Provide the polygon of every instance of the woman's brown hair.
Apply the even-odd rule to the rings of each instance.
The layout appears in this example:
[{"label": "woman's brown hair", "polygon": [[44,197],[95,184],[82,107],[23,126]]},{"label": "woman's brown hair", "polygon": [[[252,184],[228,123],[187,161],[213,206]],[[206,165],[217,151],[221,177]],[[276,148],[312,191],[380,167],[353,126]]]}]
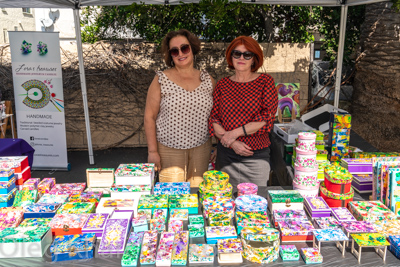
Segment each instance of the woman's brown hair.
[{"label": "woman's brown hair", "polygon": [[263,53],[257,41],[251,37],[247,36],[239,36],[232,41],[228,47],[226,51],[226,57],[229,69],[234,69],[233,63],[232,60],[232,52],[236,47],[240,45],[244,45],[248,51],[254,53],[254,63],[251,68],[251,71],[254,72],[258,70],[263,64]]},{"label": "woman's brown hair", "polygon": [[171,56],[169,52],[170,49],[169,44],[171,39],[178,36],[183,36],[187,38],[191,47],[192,52],[194,56],[200,51],[200,43],[201,45],[199,38],[189,31],[185,29],[181,29],[177,31],[172,31],[168,33],[167,34],[163,39],[161,49],[164,60],[167,65],[172,67],[173,65],[173,61]]}]

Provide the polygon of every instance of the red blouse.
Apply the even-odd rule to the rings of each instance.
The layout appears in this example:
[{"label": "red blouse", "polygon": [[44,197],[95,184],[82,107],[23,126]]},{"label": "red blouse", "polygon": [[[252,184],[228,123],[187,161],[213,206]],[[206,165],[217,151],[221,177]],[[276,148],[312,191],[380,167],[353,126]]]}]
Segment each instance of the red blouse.
[{"label": "red blouse", "polygon": [[211,136],[214,136],[214,129],[212,124],[216,123],[220,125],[227,131],[241,127],[250,122],[266,121],[265,125],[255,133],[247,136],[240,136],[237,140],[246,143],[253,150],[257,150],[265,148],[269,146],[270,142],[268,133],[272,130],[278,103],[278,95],[275,86],[274,80],[269,74],[261,74],[258,78],[252,81],[243,83],[233,81],[228,77],[221,79],[217,84],[213,94],[213,106],[209,120],[209,131]]}]

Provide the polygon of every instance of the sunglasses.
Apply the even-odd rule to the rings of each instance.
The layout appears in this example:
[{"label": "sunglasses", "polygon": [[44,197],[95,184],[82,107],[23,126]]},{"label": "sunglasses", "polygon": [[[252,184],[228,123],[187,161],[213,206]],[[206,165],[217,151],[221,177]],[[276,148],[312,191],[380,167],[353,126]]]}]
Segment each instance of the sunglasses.
[{"label": "sunglasses", "polygon": [[179,48],[173,48],[169,50],[169,52],[172,57],[176,57],[179,56],[179,49],[182,53],[183,54],[188,54],[190,51],[190,46],[189,44],[185,44],[183,45]]},{"label": "sunglasses", "polygon": [[243,54],[243,58],[247,60],[250,60],[252,57],[253,59],[254,53],[248,51],[244,52],[241,52],[237,50],[233,50],[231,54],[233,58],[239,59]]}]

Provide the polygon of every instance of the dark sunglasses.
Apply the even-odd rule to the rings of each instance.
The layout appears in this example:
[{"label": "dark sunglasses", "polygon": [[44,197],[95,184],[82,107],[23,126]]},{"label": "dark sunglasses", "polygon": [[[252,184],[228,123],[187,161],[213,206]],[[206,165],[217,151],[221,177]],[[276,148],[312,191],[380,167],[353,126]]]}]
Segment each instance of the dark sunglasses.
[{"label": "dark sunglasses", "polygon": [[254,53],[248,51],[244,52],[241,52],[237,50],[233,50],[231,54],[233,58],[239,59],[243,54],[244,59],[249,60],[254,57]]},{"label": "dark sunglasses", "polygon": [[188,54],[190,51],[190,46],[189,44],[185,44],[183,45],[179,48],[173,48],[169,50],[169,52],[172,57],[176,57],[179,56],[179,49],[182,53],[183,54]]}]

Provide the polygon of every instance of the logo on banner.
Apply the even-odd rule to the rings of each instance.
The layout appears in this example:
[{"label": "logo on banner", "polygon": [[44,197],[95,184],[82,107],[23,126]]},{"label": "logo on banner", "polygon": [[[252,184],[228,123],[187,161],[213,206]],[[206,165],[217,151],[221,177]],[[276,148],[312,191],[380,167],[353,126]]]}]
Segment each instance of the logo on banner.
[{"label": "logo on banner", "polygon": [[28,107],[35,109],[39,109],[43,108],[48,105],[50,101],[60,113],[61,111],[59,108],[60,106],[63,110],[64,106],[59,103],[64,101],[56,98],[55,92],[51,93],[49,87],[53,89],[53,85],[51,84],[51,80],[44,80],[44,82],[36,79],[32,79],[25,82],[21,85],[27,92],[26,94],[21,94],[18,96],[26,96],[22,102]]}]

